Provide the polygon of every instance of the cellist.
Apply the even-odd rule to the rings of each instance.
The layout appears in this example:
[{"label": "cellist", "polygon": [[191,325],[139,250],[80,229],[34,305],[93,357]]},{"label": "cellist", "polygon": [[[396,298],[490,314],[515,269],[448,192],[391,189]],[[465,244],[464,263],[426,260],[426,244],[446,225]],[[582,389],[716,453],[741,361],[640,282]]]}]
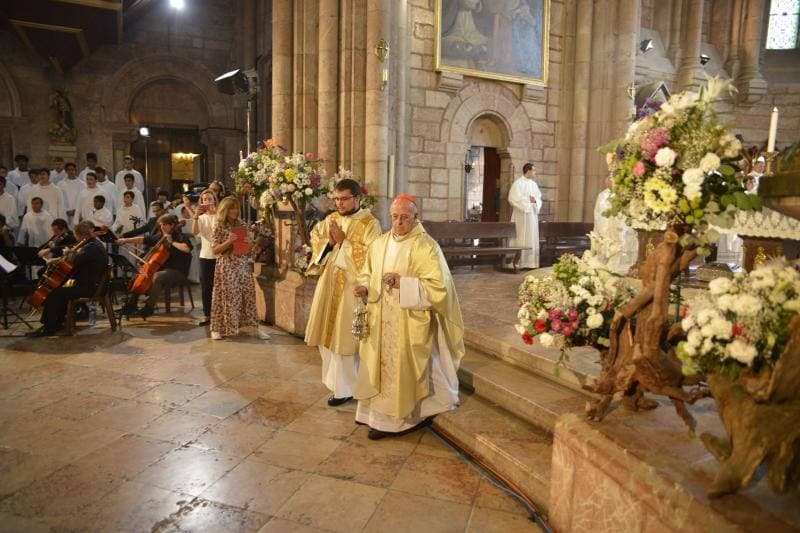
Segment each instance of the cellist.
[{"label": "cellist", "polygon": [[165,289],[170,289],[186,283],[192,257],[192,245],[188,238],[179,228],[177,218],[169,213],[159,217],[157,230],[145,236],[122,238],[117,239],[117,244],[143,244],[149,247],[154,247],[164,237],[162,245],[167,247],[169,254],[168,259],[155,274],[151,288],[147,294],[144,307],[137,311],[138,295],[131,293],[122,314],[129,315],[138,314],[143,317],[147,317],[153,313],[154,306],[158,298],[163,296]]},{"label": "cellist", "polygon": [[63,326],[68,301],[76,298],[89,297],[96,292],[98,283],[103,277],[108,265],[108,256],[104,245],[94,236],[92,223],[88,221],[82,221],[74,227],[73,234],[76,240],[80,243],[87,240],[73,256],[67,249],[66,254],[73,267],[68,278],[74,281],[69,287],[67,283],[52,290],[45,301],[41,318],[42,327],[26,334],[31,337],[39,337],[53,335]]}]

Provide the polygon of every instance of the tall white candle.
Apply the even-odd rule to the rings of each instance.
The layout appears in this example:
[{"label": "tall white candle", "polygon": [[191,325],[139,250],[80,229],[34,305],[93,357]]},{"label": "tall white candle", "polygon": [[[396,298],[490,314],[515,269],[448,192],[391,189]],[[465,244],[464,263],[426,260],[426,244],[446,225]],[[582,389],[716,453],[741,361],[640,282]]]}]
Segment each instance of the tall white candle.
[{"label": "tall white candle", "polygon": [[240,160],[244,159],[243,155],[243,151],[240,150],[239,152]]},{"label": "tall white candle", "polygon": [[767,152],[774,152],[776,139],[778,118],[779,113],[777,107],[774,107],[772,111],[769,129],[768,141]]}]

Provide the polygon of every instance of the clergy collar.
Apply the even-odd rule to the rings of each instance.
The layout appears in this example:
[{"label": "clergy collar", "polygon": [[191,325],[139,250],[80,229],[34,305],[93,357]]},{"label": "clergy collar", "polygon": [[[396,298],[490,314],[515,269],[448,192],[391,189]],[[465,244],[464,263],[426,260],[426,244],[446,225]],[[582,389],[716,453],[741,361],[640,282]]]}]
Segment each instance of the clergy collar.
[{"label": "clergy collar", "polygon": [[359,206],[351,212],[345,214],[341,214],[340,212],[340,216],[345,217],[349,217],[353,216],[357,214],[361,211],[361,207]]},{"label": "clergy collar", "polygon": [[415,236],[423,232],[422,224],[417,220],[415,224],[409,232],[401,236],[397,236],[392,230],[391,235],[392,239],[396,242],[401,242],[413,236]]}]

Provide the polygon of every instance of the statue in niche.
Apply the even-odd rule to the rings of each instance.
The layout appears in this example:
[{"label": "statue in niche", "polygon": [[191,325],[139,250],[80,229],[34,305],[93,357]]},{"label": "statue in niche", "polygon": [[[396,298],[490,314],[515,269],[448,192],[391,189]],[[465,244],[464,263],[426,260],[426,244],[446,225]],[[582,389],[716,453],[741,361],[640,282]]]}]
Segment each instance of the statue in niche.
[{"label": "statue in niche", "polygon": [[74,125],[72,106],[63,89],[55,89],[50,96],[49,104],[52,114],[51,126],[48,131],[49,138],[53,143],[70,144],[74,144],[76,137],[76,131]]}]

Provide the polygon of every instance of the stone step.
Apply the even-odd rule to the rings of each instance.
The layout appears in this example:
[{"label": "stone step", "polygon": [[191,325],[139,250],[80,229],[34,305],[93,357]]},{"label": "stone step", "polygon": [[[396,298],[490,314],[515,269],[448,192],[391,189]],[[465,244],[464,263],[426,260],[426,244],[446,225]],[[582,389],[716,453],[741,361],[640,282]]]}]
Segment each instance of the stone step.
[{"label": "stone step", "polygon": [[552,434],[557,419],[562,415],[568,413],[583,413],[590,396],[526,370],[469,347],[459,369],[459,379],[464,386],[474,391],[476,395],[493,403],[514,415]]},{"label": "stone step", "polygon": [[549,501],[552,446],[551,435],[473,393],[462,389],[460,408],[434,417],[433,427],[473,455],[512,484],[543,511],[547,511]]},{"label": "stone step", "polygon": [[592,348],[582,347],[570,350],[568,367],[556,365],[559,350],[554,348],[546,348],[539,345],[525,346],[509,325],[502,336],[491,328],[482,329],[466,328],[464,339],[467,348],[489,355],[563,386],[579,392],[583,392],[582,385],[591,381],[599,374],[598,354]]}]

